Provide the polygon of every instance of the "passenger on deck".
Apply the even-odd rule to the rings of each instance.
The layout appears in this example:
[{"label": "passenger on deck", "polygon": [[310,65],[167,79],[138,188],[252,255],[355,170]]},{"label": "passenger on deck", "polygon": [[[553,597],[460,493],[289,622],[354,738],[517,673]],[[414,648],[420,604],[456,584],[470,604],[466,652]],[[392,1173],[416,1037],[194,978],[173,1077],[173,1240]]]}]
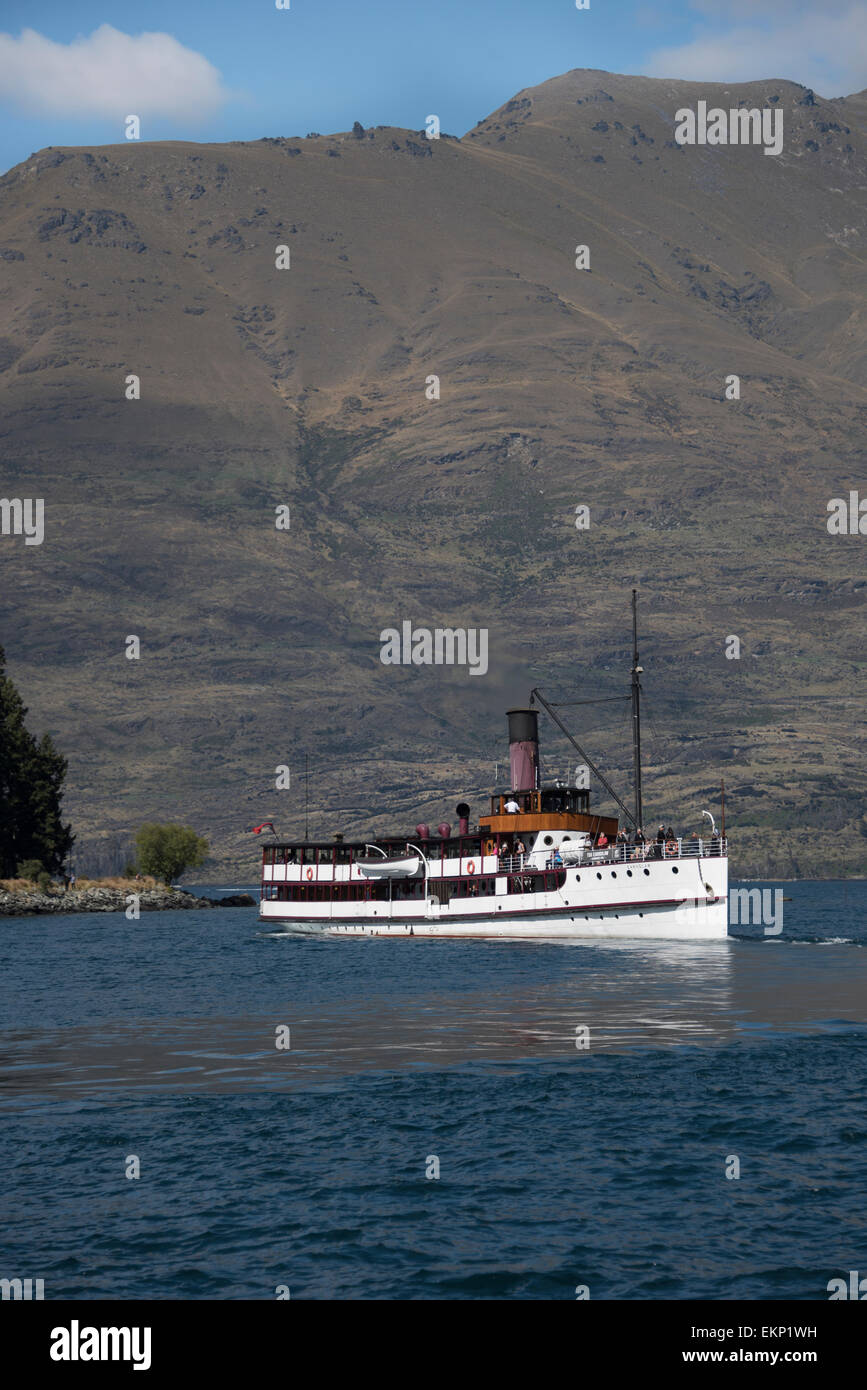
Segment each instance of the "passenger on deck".
[{"label": "passenger on deck", "polygon": [[602,849],[606,849],[609,844],[608,839],[603,830],[599,835],[597,839],[597,848]]},{"label": "passenger on deck", "polygon": [[520,809],[519,805],[514,797],[510,797],[505,804],[505,813],[519,813]]}]

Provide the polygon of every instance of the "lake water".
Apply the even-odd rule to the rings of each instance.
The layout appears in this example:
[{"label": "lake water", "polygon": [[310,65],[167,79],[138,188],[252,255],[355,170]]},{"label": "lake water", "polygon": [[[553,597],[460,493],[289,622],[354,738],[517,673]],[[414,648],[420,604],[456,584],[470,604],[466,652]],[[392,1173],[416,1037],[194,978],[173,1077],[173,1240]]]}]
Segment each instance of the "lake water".
[{"label": "lake water", "polygon": [[[282,938],[259,929],[255,909],[153,913],[129,923],[122,914],[0,920],[0,1172],[0,1276],[44,1278],[47,1298],[270,1298],[285,1284],[294,1298],[574,1298],[576,1285],[589,1285],[591,1298],[826,1299],[828,1279],[867,1268],[867,883],[785,883],[784,932],[777,938],[746,927],[728,941],[707,943],[499,943]],[[129,1155],[139,1157],[141,1177],[125,1177]],[[276,1047],[277,1030],[287,1028],[290,1047]]]}]

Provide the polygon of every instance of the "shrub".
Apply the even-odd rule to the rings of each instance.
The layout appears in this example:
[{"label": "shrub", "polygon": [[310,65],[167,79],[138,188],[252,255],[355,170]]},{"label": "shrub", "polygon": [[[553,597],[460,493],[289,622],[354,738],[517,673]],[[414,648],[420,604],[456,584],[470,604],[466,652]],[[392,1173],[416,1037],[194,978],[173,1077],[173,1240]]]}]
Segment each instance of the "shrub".
[{"label": "shrub", "polygon": [[136,836],[137,862],[142,873],[151,875],[167,884],[182,875],[187,868],[197,867],[203,863],[209,848],[208,841],[197,835],[193,829],[176,824],[149,823],[142,826]]},{"label": "shrub", "polygon": [[52,885],[51,875],[47,871],[43,870],[37,875],[37,882],[40,889],[43,893],[48,893],[48,892]]},{"label": "shrub", "polygon": [[41,861],[34,859],[29,859],[20,862],[17,866],[16,874],[18,878],[25,879],[31,882],[37,882],[40,875],[46,872]]}]

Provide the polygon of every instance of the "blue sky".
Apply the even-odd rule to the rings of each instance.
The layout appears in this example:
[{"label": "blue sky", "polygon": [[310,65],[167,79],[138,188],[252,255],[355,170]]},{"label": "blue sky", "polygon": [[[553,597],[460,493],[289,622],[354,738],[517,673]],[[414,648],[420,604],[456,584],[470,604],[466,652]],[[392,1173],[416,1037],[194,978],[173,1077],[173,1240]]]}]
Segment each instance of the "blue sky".
[{"label": "blue sky", "polygon": [[3,0],[0,27],[0,168],[6,169],[46,145],[115,143],[123,139],[123,119],[132,112],[142,117],[142,138],[216,141],[346,130],[356,121],[421,128],[428,113],[438,114],[445,132],[460,135],[516,92],[576,66],[723,82],[773,76],[803,82],[828,97],[867,88],[867,0],[590,0],[590,9],[578,11],[573,0],[294,0],[289,10],[277,10],[273,0],[154,0],[126,6],[94,0]]}]

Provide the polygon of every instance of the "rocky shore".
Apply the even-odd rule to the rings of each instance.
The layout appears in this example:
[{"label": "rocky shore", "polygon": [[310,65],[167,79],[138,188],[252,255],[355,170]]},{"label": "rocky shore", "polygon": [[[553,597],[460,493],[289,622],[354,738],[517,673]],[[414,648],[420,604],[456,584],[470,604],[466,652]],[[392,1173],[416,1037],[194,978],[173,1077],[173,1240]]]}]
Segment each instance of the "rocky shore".
[{"label": "rocky shore", "polygon": [[175,889],[144,888],[137,891],[134,883],[127,889],[95,887],[63,892],[44,892],[38,889],[28,890],[0,890],[0,916],[25,916],[36,915],[127,911],[132,894],[137,895],[139,912],[167,910],[203,909],[256,906],[256,899],[246,893],[217,898],[197,897],[183,890]]}]

